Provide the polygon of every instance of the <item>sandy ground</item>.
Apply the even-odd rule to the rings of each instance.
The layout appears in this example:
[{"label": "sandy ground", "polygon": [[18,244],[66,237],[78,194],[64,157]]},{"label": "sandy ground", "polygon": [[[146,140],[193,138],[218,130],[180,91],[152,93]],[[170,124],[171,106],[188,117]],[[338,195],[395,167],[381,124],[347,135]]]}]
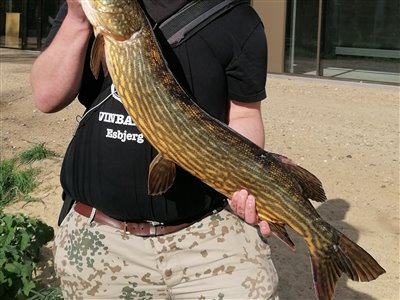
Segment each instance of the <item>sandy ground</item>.
[{"label": "sandy ground", "polygon": [[[368,251],[388,272],[373,282],[359,283],[342,278],[337,287],[335,299],[400,299],[399,288],[399,87],[309,79],[272,75],[268,79],[268,98],[263,107],[266,132],[266,149],[286,155],[317,175],[323,183],[329,200],[321,205],[316,205],[321,215],[328,221]],[[32,103],[29,82],[29,71],[36,53],[0,49],[1,75],[0,125],[1,159],[9,158],[39,143],[45,143],[46,147],[57,152],[62,156],[70,139],[76,123],[76,116],[82,114],[82,107],[77,103],[56,114],[46,115],[36,110]],[[314,299],[308,254],[303,240],[292,232],[293,238],[298,247],[294,254],[275,238],[269,238],[280,277],[280,296],[281,300],[304,299]],[[42,219],[57,230],[56,222],[61,203],[60,196],[59,175],[62,158],[57,158],[34,163],[41,171],[38,179],[40,184],[32,195],[43,201],[29,204],[17,203],[7,208],[7,212],[23,212]],[[49,282],[54,282],[50,245],[43,249],[43,261],[40,266],[40,276]]]}]

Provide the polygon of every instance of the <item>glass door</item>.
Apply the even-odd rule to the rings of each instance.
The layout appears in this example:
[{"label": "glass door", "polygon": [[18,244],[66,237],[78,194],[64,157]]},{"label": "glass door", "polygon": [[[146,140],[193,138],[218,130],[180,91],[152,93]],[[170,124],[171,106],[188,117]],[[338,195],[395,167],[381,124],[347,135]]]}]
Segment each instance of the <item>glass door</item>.
[{"label": "glass door", "polygon": [[318,66],[317,59],[319,55],[319,25],[319,10],[320,0],[287,0],[287,7],[286,39],[285,46],[285,72],[296,74],[300,74],[317,75],[318,71]]},{"label": "glass door", "polygon": [[21,48],[22,44],[23,13],[23,0],[4,0],[0,2],[0,47]]},{"label": "glass door", "polygon": [[323,71],[323,76],[364,81],[379,81],[393,83],[400,83],[400,0],[325,0],[324,9],[324,29],[323,50],[321,54],[321,67]]},{"label": "glass door", "polygon": [[294,74],[313,75],[335,78],[400,84],[400,0],[287,0],[287,18],[285,52],[285,72]]},{"label": "glass door", "polygon": [[45,0],[0,0],[0,47],[40,50],[49,32],[52,23],[63,0],[43,1]]}]

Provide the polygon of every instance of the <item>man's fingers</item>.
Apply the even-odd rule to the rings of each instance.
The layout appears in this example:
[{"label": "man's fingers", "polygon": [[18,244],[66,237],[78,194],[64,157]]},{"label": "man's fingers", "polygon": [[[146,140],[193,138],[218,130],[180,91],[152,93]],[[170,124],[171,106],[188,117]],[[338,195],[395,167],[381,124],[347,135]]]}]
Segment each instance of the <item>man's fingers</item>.
[{"label": "man's fingers", "polygon": [[249,224],[253,225],[257,224],[258,220],[258,217],[256,213],[255,204],[255,197],[252,195],[248,195],[246,203],[244,218],[245,221]]},{"label": "man's fingers", "polygon": [[266,237],[270,235],[271,231],[269,226],[267,222],[259,220],[256,210],[256,200],[254,196],[250,194],[244,189],[234,192],[231,199],[229,200],[229,204],[234,213],[243,219],[247,223],[251,225],[259,225],[260,231],[261,234]]},{"label": "man's fingers", "polygon": [[240,190],[236,198],[237,198],[237,203],[236,212],[241,218],[245,218],[246,206],[246,204],[248,196],[248,192],[245,190]]},{"label": "man's fingers", "polygon": [[232,210],[236,213],[237,209],[237,200],[239,192],[237,191],[238,192],[234,192],[234,194],[233,194],[231,199],[228,199],[229,204]]},{"label": "man's fingers", "polygon": [[266,237],[270,235],[271,233],[271,231],[268,223],[264,221],[261,221],[259,224],[260,232],[262,235]]},{"label": "man's fingers", "polygon": [[240,217],[245,220],[248,224],[255,225],[258,223],[258,218],[255,207],[255,197],[247,192],[248,191],[243,189],[238,191],[233,194],[232,198],[229,203],[233,211]]}]

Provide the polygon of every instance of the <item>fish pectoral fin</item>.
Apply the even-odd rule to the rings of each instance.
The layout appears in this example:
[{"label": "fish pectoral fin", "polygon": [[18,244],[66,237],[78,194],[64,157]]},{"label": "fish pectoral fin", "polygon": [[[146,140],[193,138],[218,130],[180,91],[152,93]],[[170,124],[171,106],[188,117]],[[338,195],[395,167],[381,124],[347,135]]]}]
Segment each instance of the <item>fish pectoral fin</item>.
[{"label": "fish pectoral fin", "polygon": [[294,242],[291,240],[289,235],[284,226],[284,225],[279,224],[271,222],[268,222],[269,225],[272,233],[273,234],[279,239],[283,242],[293,251],[295,251],[295,247],[296,249]]},{"label": "fish pectoral fin", "polygon": [[104,37],[103,35],[99,33],[96,37],[93,43],[91,51],[90,63],[90,67],[93,74],[96,79],[96,81],[99,77],[100,73],[100,69],[102,68],[103,74],[106,75],[108,71],[107,67],[105,54]]},{"label": "fish pectoral fin", "polygon": [[159,195],[166,192],[172,185],[174,181],[176,174],[176,166],[174,162],[165,158],[159,153],[150,164],[148,180],[148,191],[149,195]]}]

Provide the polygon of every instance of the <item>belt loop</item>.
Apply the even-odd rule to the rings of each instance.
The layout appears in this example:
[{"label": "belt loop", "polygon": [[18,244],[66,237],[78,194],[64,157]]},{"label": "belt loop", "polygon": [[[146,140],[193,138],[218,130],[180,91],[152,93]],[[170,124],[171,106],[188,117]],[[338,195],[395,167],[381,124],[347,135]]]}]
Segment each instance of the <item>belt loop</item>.
[{"label": "belt loop", "polygon": [[127,222],[124,221],[123,224],[123,231],[122,238],[125,239],[127,234],[128,229],[128,225]]},{"label": "belt loop", "polygon": [[149,234],[149,236],[156,236],[157,231],[156,228],[157,228],[155,224],[154,223],[150,223]]},{"label": "belt loop", "polygon": [[93,220],[95,216],[96,212],[96,208],[93,207],[90,215],[88,219],[88,224],[92,223]]}]

